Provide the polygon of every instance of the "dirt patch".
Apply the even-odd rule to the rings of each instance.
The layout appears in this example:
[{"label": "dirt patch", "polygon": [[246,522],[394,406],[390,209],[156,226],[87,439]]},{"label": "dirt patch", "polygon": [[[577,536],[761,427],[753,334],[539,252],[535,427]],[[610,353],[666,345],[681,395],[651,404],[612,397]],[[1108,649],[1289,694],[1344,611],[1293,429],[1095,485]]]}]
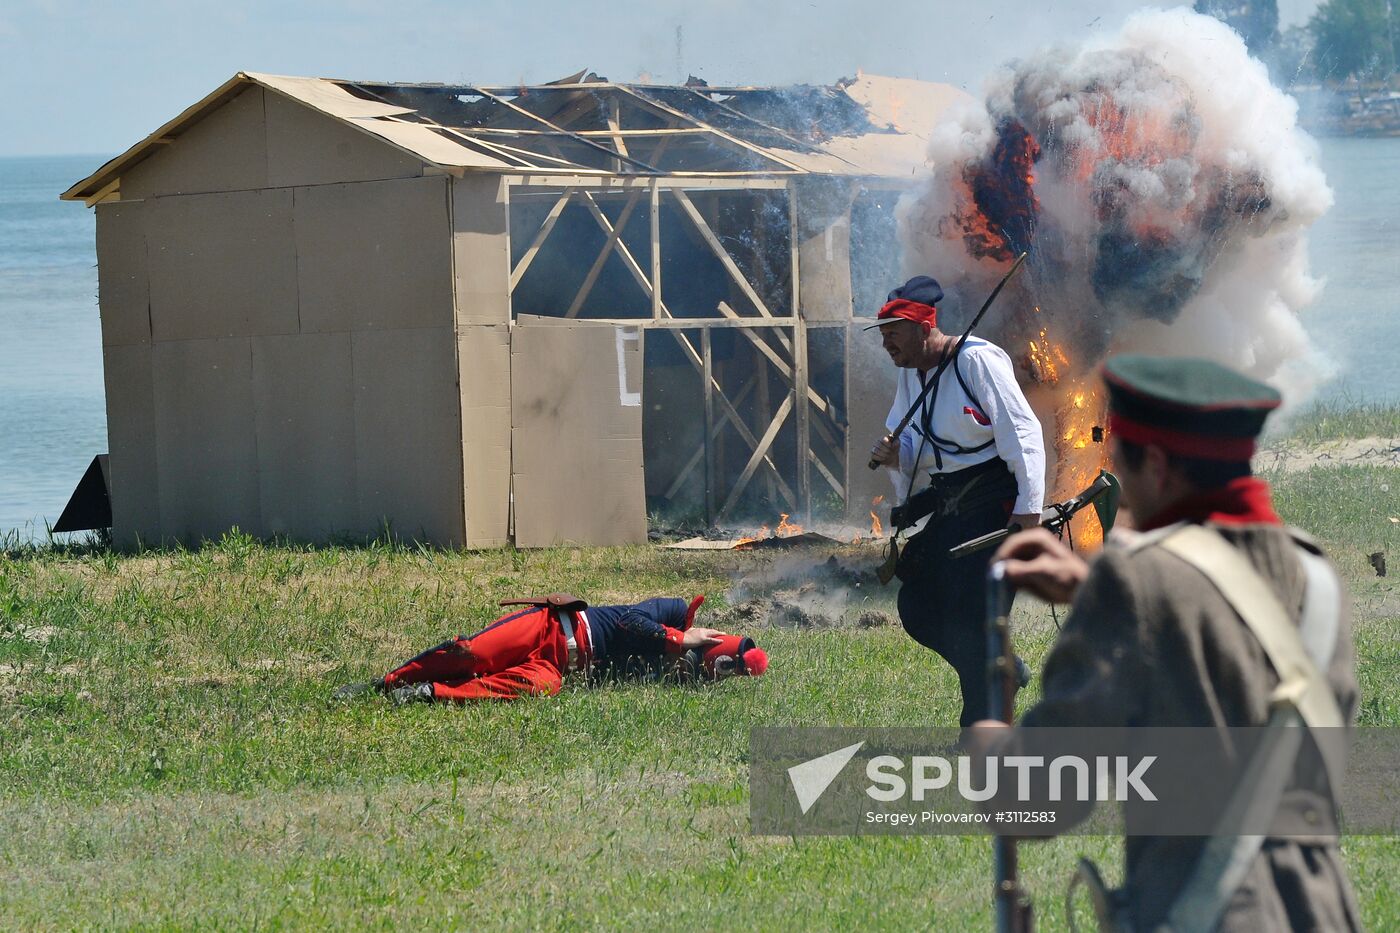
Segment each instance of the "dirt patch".
[{"label": "dirt patch", "polygon": [[852,628],[874,628],[892,624],[893,591],[880,587],[874,570],[879,558],[875,548],[843,548],[835,553],[787,556],[734,570],[729,598],[731,606],[717,614],[716,625],[738,631],[765,626],[801,629]]},{"label": "dirt patch", "polygon": [[1273,471],[1289,473],[1303,471],[1320,466],[1384,466],[1400,468],[1400,437],[1385,437],[1373,436],[1368,438],[1328,441],[1306,444],[1286,441],[1259,451],[1254,460],[1256,470],[1266,472]]}]

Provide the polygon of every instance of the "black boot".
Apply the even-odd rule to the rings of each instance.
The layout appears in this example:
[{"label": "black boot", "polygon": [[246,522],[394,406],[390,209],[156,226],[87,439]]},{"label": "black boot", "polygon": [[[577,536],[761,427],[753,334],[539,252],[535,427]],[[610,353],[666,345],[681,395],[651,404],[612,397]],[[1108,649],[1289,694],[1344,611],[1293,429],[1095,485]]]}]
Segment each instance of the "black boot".
[{"label": "black boot", "polygon": [[1018,654],[1014,658],[1016,671],[1017,685],[1018,690],[1026,687],[1030,682],[1033,676],[1033,672],[1025,661]]}]

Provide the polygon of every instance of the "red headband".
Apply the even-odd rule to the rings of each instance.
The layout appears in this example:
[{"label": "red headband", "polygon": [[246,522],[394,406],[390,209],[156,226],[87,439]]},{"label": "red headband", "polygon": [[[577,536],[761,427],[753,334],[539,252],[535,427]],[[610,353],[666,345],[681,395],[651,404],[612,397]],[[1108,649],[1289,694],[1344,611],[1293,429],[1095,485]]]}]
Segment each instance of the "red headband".
[{"label": "red headband", "polygon": [[919,323],[927,323],[933,327],[937,327],[937,307],[904,299],[895,299],[885,304],[877,315],[877,319],[883,322],[897,318],[907,319]]}]

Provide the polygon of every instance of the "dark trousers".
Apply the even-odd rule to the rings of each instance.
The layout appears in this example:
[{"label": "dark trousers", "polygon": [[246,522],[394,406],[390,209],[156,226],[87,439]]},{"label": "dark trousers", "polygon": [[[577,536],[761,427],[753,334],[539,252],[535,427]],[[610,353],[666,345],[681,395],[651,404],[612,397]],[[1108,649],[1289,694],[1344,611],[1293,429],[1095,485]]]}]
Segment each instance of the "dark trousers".
[{"label": "dark trousers", "polygon": [[[986,574],[994,547],[959,559],[948,558],[947,550],[968,540],[1005,527],[1016,493],[1015,478],[1009,471],[1004,476],[985,477],[959,505],[955,515],[933,515],[924,529],[908,541],[901,556],[898,573],[902,583],[898,596],[898,609],[902,624],[910,636],[945,659],[958,675],[963,705],[959,722],[964,727],[987,717],[989,686],[986,619]],[[956,495],[958,483],[950,482],[950,495]]]}]

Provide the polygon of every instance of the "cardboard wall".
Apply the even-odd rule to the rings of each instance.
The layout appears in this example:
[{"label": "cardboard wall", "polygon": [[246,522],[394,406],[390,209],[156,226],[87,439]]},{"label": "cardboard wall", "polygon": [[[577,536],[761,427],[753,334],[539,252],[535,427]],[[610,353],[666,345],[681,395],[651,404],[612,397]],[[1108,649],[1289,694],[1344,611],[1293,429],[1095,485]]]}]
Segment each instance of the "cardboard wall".
[{"label": "cardboard wall", "polygon": [[865,332],[868,321],[859,321],[848,326],[847,341],[848,354],[846,366],[848,419],[846,463],[848,472],[847,500],[848,520],[859,527],[868,524],[871,500],[883,494],[881,518],[885,521],[889,509],[893,504],[893,488],[886,469],[868,470],[871,449],[886,432],[885,421],[893,402],[896,380],[896,369],[882,348],[877,331]]},{"label": "cardboard wall", "polygon": [[147,198],[162,195],[257,189],[269,187],[267,131],[264,113],[264,90],[258,87],[250,87],[190,126],[157,152],[123,173],[120,186],[122,200]]},{"label": "cardboard wall", "polygon": [[265,532],[305,541],[323,541],[338,534],[369,535],[376,529],[359,521],[357,496],[351,338],[348,333],[256,337],[252,339],[252,375],[260,514]]},{"label": "cardboard wall", "polygon": [[565,544],[614,545],[646,542],[647,529],[641,435],[642,332],[638,329],[598,325],[543,325],[519,325],[512,331],[511,366],[512,414],[513,523],[516,546],[531,547]]},{"label": "cardboard wall", "polygon": [[298,333],[297,260],[292,221],[293,191],[285,189],[158,198],[147,202],[147,253],[149,262],[151,327],[155,341]]},{"label": "cardboard wall", "polygon": [[406,177],[423,175],[424,163],[379,139],[275,92],[265,93],[267,185],[273,187],[328,184]]},{"label": "cardboard wall", "polygon": [[216,538],[234,524],[252,535],[264,534],[259,501],[258,462],[252,387],[252,352],[248,337],[156,342],[152,349],[155,440],[161,535],[193,543],[205,538]]},{"label": "cardboard wall", "polygon": [[147,344],[104,346],[103,359],[107,414],[110,495],[112,505],[114,546],[129,551],[141,543],[154,544],[161,540],[160,509],[158,490],[156,433],[153,387],[152,348]]},{"label": "cardboard wall", "polygon": [[503,324],[462,327],[458,333],[458,357],[461,404],[461,429],[466,545],[476,547],[502,546],[510,543],[511,440],[511,328]]},{"label": "cardboard wall", "polygon": [[482,173],[470,174],[452,181],[452,210],[456,316],[458,324],[505,324],[510,322],[510,252],[507,234],[508,214],[508,192],[502,176]]},{"label": "cardboard wall", "polygon": [[294,244],[289,251],[295,255],[299,325],[302,333],[324,333],[369,329],[451,327],[453,322],[452,226],[449,217],[449,178],[440,176],[294,188]]},{"label": "cardboard wall", "polygon": [[443,545],[461,545],[464,535],[464,521],[460,401],[454,377],[457,370],[454,333],[451,327],[420,329],[355,331],[352,336],[352,355],[358,511],[361,523],[377,525],[388,518],[396,535]]},{"label": "cardboard wall", "polygon": [[850,179],[812,177],[793,183],[797,201],[799,252],[799,304],[801,316],[812,321],[847,321],[852,315],[852,301],[850,266],[850,210],[853,194],[853,183]]},{"label": "cardboard wall", "polygon": [[148,208],[144,201],[115,201],[96,205],[96,238],[99,280],[99,297],[103,347],[151,343],[150,299],[145,218]]}]

